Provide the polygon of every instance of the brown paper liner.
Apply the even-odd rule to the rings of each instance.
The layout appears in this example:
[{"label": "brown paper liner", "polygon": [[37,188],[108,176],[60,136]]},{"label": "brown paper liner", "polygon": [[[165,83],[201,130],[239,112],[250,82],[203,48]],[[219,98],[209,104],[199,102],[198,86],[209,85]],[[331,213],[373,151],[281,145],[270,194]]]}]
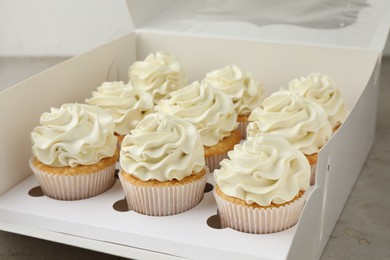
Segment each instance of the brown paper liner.
[{"label": "brown paper liner", "polygon": [[207,171],[205,168],[203,171],[197,174],[193,174],[180,181],[175,180],[170,182],[147,181],[143,181],[127,173],[122,171],[119,176],[126,198],[129,210],[133,210],[141,214],[152,216],[167,216],[176,214],[187,211],[199,204],[203,197],[207,176]]},{"label": "brown paper liner", "polygon": [[[59,200],[80,200],[96,196],[110,189],[115,184],[115,175],[116,157],[112,160],[107,161],[112,163],[103,168],[99,166],[97,171],[83,174],[59,174],[58,171],[63,167],[55,167],[57,171],[56,173],[50,173],[50,167],[39,167],[41,163],[37,164],[36,160],[34,157],[30,159],[30,166],[41,187],[44,194],[51,198]],[[91,165],[92,168],[96,168],[96,166]],[[81,166],[85,168],[88,166]]]},{"label": "brown paper liner", "polygon": [[221,141],[217,144],[213,146],[204,146],[205,158],[206,164],[209,169],[210,172],[212,172],[220,167],[219,162],[225,158],[227,157],[227,152],[228,152],[233,149],[235,145],[239,143],[241,140],[241,134],[239,129],[235,129],[231,134],[231,135],[226,137]]},{"label": "brown paper liner", "polygon": [[235,203],[234,200],[226,200],[228,196],[223,194],[217,185],[213,192],[217,203],[222,228],[228,227],[241,232],[259,234],[273,233],[285,230],[295,225],[298,221],[304,206],[306,198],[306,193],[302,193],[292,201],[279,206],[262,207],[258,205],[254,206],[243,203]]}]

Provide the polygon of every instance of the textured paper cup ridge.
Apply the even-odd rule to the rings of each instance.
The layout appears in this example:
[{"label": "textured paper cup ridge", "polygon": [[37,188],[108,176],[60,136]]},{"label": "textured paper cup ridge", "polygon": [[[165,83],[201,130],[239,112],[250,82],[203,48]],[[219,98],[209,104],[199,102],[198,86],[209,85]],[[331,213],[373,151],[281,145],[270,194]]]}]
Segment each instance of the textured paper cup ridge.
[{"label": "textured paper cup ridge", "polygon": [[216,169],[218,169],[220,168],[220,164],[219,163],[224,159],[228,157],[227,153],[223,153],[225,154],[220,154],[208,157],[205,158],[205,162],[211,173]]},{"label": "textured paper cup ridge", "polygon": [[31,158],[30,160],[30,166],[41,187],[44,194],[51,198],[61,200],[80,200],[96,196],[110,189],[115,184],[115,163],[97,172],[88,174],[70,175],[53,174],[40,170],[33,166]]},{"label": "textured paper cup ridge", "polygon": [[201,178],[194,181],[182,184],[162,187],[152,186],[138,186],[131,183],[123,178],[122,173],[118,174],[126,197],[129,210],[133,210],[144,215],[155,216],[165,216],[177,214],[188,210],[198,205],[203,197],[205,184],[207,179],[207,171],[206,174]]},{"label": "textured paper cup ridge", "polygon": [[311,173],[310,180],[310,185],[314,185],[315,184],[316,172],[317,163],[312,163],[314,164],[310,164]]},{"label": "textured paper cup ridge", "polygon": [[246,139],[247,135],[246,133],[247,129],[247,128],[249,121],[245,121],[247,122],[239,122],[238,125],[238,129],[239,129],[241,133],[241,137],[242,139]]},{"label": "textured paper cup ridge", "polygon": [[217,204],[222,228],[229,227],[238,231],[247,233],[260,234],[272,233],[285,230],[295,225],[298,221],[306,200],[306,194],[289,204],[278,207],[259,209],[261,208],[256,208],[235,204],[222,198],[216,193],[214,188],[214,194]]}]

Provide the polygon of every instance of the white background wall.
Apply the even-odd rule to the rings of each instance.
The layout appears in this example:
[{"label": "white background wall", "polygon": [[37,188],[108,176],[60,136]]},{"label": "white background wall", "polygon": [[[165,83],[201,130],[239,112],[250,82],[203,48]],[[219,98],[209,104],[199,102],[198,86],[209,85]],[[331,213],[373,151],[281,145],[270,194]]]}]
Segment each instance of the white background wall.
[{"label": "white background wall", "polygon": [[131,23],[126,5],[124,0],[0,0],[0,56],[39,56],[43,55],[54,56],[68,56],[78,54],[129,32],[131,27]]},{"label": "white background wall", "polygon": [[[0,56],[70,56],[78,54],[123,35],[130,31],[131,22],[126,5],[124,0],[0,0]],[[385,53],[390,56],[390,42],[388,39]]]}]

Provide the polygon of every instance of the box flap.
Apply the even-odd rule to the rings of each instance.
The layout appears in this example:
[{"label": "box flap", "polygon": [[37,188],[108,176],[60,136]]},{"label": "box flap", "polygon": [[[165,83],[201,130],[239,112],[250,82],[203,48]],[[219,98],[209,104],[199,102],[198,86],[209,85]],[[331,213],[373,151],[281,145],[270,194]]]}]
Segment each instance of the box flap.
[{"label": "box flap", "polygon": [[243,39],[270,42],[281,42],[286,43],[365,49],[379,51],[383,51],[387,38],[390,26],[390,0],[369,0],[315,1],[301,0],[297,1],[281,0],[276,1],[260,0],[200,0],[196,1],[186,0],[126,0],[135,26],[138,30],[154,31],[215,37]]},{"label": "box flap", "polygon": [[141,27],[144,24],[150,20],[151,20],[158,14],[168,6],[177,1],[175,0],[147,0],[143,1],[135,0],[126,0],[129,11],[133,24],[134,27],[137,28]]}]

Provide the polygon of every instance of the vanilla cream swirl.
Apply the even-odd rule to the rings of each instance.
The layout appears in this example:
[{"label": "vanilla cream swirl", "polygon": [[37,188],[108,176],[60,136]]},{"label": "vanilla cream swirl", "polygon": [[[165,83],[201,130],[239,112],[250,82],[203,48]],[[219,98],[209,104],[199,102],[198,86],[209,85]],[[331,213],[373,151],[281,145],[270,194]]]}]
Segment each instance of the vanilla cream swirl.
[{"label": "vanilla cream swirl", "polygon": [[163,182],[175,179],[180,180],[194,173],[198,173],[205,167],[204,150],[200,140],[200,137],[195,127],[190,123],[180,118],[165,114],[155,113],[146,116],[123,140],[120,153],[120,163],[122,168],[126,173],[131,174],[144,181],[153,180],[157,180]]},{"label": "vanilla cream swirl", "polygon": [[261,106],[254,110],[249,117],[249,122],[247,130],[247,136],[254,136],[257,132],[277,134],[285,138],[296,148],[305,154],[309,155],[317,152],[329,139],[332,133],[332,129],[327,119],[327,113],[320,105],[303,97],[293,94],[285,89],[274,93],[263,101]]},{"label": "vanilla cream swirl", "polygon": [[302,77],[299,79],[295,79],[289,82],[289,90],[292,92],[316,102],[321,105],[325,109],[328,114],[328,119],[332,127],[335,128],[343,122],[347,116],[347,109],[345,104],[340,90],[336,86],[334,82],[331,78],[326,75],[319,73],[311,73],[306,77]]},{"label": "vanilla cream swirl", "polygon": [[234,109],[232,101],[228,96],[218,89],[208,86],[205,82],[200,83],[196,81],[189,85],[169,94],[167,99],[163,100],[156,106],[156,110],[182,118],[194,124],[198,131],[201,137],[202,143],[205,146],[212,146],[218,144],[225,136],[230,136],[232,131],[237,127],[237,115]]},{"label": "vanilla cream swirl", "polygon": [[263,94],[263,87],[260,83],[255,81],[253,77],[249,72],[243,71],[235,65],[229,65],[217,70],[212,71],[206,74],[205,81],[211,86],[215,87],[221,90],[230,97],[231,97],[234,105],[235,110],[238,115],[249,115],[255,108],[259,106],[262,100]]},{"label": "vanilla cream swirl", "polygon": [[153,97],[154,102],[156,103],[160,100],[166,97],[167,94],[185,85],[185,77],[181,66],[178,61],[173,55],[159,51],[159,52],[152,53],[147,56],[144,61],[137,61],[131,65],[128,72],[130,81],[137,87],[139,87],[150,93]]},{"label": "vanilla cream swirl", "polygon": [[86,100],[87,104],[98,106],[108,111],[113,118],[115,125],[115,132],[120,135],[124,135],[130,132],[145,115],[153,110],[154,106],[151,95],[144,91],[138,88],[135,88],[131,83],[125,84],[122,82],[105,82],[92,93],[92,98]]},{"label": "vanilla cream swirl", "polygon": [[276,204],[282,204],[291,201],[301,190],[305,191],[309,186],[311,172],[309,163],[304,154],[290,145],[287,140],[279,136],[271,134],[258,134],[254,137],[250,137],[242,144],[236,145],[233,150],[228,152],[229,159],[224,159],[221,163],[221,168],[214,171],[214,175],[216,182],[224,194],[244,200],[248,204],[255,203],[262,206],[269,206],[271,203]]},{"label": "vanilla cream swirl", "polygon": [[98,107],[82,104],[70,104],[63,104],[60,108],[52,108],[50,112],[43,113],[40,119],[40,126],[38,126],[31,132],[32,145],[32,151],[39,161],[47,165],[55,167],[62,167],[66,166],[75,167],[79,165],[89,165],[94,164],[107,157],[112,157],[115,153],[117,145],[117,139],[114,135],[114,124],[109,113],[103,109]]}]

